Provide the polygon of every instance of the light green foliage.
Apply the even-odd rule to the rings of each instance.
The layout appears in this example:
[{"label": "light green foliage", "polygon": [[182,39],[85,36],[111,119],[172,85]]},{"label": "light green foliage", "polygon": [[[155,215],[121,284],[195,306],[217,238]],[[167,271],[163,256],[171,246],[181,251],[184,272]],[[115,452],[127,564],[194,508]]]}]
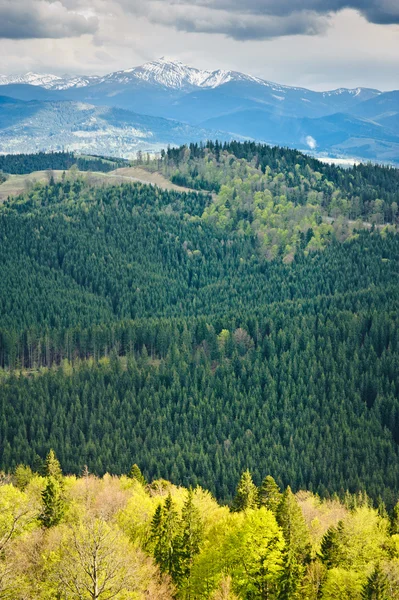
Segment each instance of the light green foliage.
[{"label": "light green foliage", "polygon": [[276,597],[279,578],[283,563],[284,538],[273,514],[262,506],[260,509],[248,509],[245,513],[241,523],[229,537],[226,542],[226,555],[235,590],[241,598],[263,599]]},{"label": "light green foliage", "polygon": [[25,493],[11,485],[2,485],[0,488],[0,553],[4,551],[14,538],[19,536],[25,531],[30,529],[34,526],[37,508],[36,502]]},{"label": "light green foliage", "polygon": [[28,466],[22,465],[18,465],[15,470],[14,475],[15,484],[17,488],[23,491],[27,486],[32,479],[33,475],[32,469]]},{"label": "light green foliage", "polygon": [[[145,488],[137,480],[109,475],[98,478],[85,471],[81,477],[33,477],[24,492],[9,484],[0,486],[0,597],[12,600],[51,600],[55,598],[95,600],[169,600],[173,597],[184,600],[399,600],[399,551],[398,534],[390,535],[388,519],[380,517],[377,509],[364,505],[348,511],[337,499],[324,501],[308,492],[297,493],[300,503],[287,487],[278,508],[278,518],[263,505],[234,512],[216,502],[209,493],[201,489],[188,490],[161,479]],[[327,523],[342,515],[342,524],[335,525],[333,538],[341,551],[329,562],[324,555],[334,545],[323,540],[323,563],[317,556],[309,557],[309,535],[300,506],[306,511],[317,510]],[[44,485],[43,500],[50,496],[49,510],[41,515],[42,528],[36,518],[40,512],[37,500]],[[54,489],[61,493],[65,515],[57,513]]]},{"label": "light green foliage", "polygon": [[364,577],[360,576],[356,571],[349,571],[342,568],[334,568],[327,572],[326,580],[323,586],[321,596],[322,600],[362,600],[362,590]]},{"label": "light green foliage", "polygon": [[48,477],[53,477],[54,479],[61,480],[62,478],[62,471],[60,463],[57,458],[52,448],[47,455],[45,462],[45,475]]},{"label": "light green foliage", "polygon": [[367,507],[361,507],[352,512],[344,519],[338,535],[338,544],[340,557],[339,561],[341,565],[347,568],[359,571],[363,571],[368,565],[387,557],[387,553],[386,542],[389,525],[388,521],[382,518],[378,515],[378,511]]}]

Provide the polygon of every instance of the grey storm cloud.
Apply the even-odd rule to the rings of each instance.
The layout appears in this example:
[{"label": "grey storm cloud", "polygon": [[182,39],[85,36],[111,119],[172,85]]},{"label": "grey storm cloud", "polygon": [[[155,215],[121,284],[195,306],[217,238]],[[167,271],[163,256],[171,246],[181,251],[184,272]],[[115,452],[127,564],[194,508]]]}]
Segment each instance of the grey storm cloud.
[{"label": "grey storm cloud", "polygon": [[74,37],[89,33],[95,33],[98,26],[98,20],[95,16],[87,18],[79,13],[70,10],[59,1],[35,0],[0,0],[0,38],[7,39],[62,38]]},{"label": "grey storm cloud", "polygon": [[173,27],[179,30],[190,32],[224,34],[237,40],[260,39],[269,39],[286,35],[315,35],[325,32],[328,27],[332,15],[344,9],[355,9],[371,22],[382,24],[399,24],[399,0],[224,0],[117,0],[125,9],[138,15],[148,18],[151,22]]},{"label": "grey storm cloud", "polygon": [[124,11],[136,16],[146,18],[150,23],[162,25],[182,31],[198,33],[221,34],[237,40],[256,40],[271,39],[289,35],[322,35],[329,27],[332,15],[344,9],[349,8],[356,10],[371,22],[381,24],[399,24],[399,0],[0,0],[0,38],[17,39],[42,38],[64,38],[80,36],[87,33],[97,33],[99,26],[99,17],[106,20],[108,16],[116,14],[120,17]]}]

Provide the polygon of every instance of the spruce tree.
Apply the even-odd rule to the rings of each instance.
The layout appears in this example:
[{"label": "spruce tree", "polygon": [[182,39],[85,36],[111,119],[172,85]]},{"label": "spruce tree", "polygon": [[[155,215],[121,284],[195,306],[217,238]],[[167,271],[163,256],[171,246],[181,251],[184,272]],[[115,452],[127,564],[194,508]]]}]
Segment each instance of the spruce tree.
[{"label": "spruce tree", "polygon": [[190,597],[190,579],[193,562],[195,557],[200,551],[203,535],[203,525],[200,513],[198,509],[193,502],[193,491],[190,489],[182,510],[182,528],[180,548],[181,554],[181,572],[182,578],[186,580],[188,591],[187,597]]},{"label": "spruce tree", "polygon": [[236,490],[236,494],[231,507],[232,512],[239,512],[248,509],[256,508],[258,504],[258,492],[257,488],[253,482],[251,474],[249,470],[246,470],[241,477]]},{"label": "spruce tree", "polygon": [[162,508],[158,506],[152,519],[150,536],[153,546],[153,554],[155,561],[159,566],[161,573],[166,573],[170,575],[174,583],[178,584],[181,580],[181,542],[179,534],[180,523],[178,514],[170,493],[169,493]]},{"label": "spruce tree", "polygon": [[300,590],[305,571],[305,563],[309,561],[311,547],[310,536],[300,507],[289,485],[283,494],[277,513],[277,521],[283,532],[286,544],[283,569],[281,576],[280,585],[279,600],[295,600],[300,597]]},{"label": "spruce tree", "polygon": [[64,516],[66,506],[63,494],[63,487],[62,482],[57,479],[53,476],[49,476],[47,479],[47,483],[45,488],[42,493],[42,511],[39,518],[42,524],[45,528],[49,528],[58,525]]},{"label": "spruce tree", "polygon": [[381,569],[380,565],[378,563],[374,570],[369,577],[366,584],[364,586],[362,592],[362,600],[389,600],[388,591],[388,584],[386,576]]},{"label": "spruce tree", "polygon": [[278,486],[276,482],[272,476],[268,475],[263,481],[259,489],[259,505],[263,506],[275,514],[277,514],[278,507],[281,501],[282,495]]},{"label": "spruce tree", "polygon": [[131,468],[128,474],[128,477],[136,480],[144,487],[148,484],[138,465],[134,464]]},{"label": "spruce tree", "polygon": [[53,450],[51,448],[46,457],[45,464],[45,475],[50,476],[60,481],[62,480],[62,471],[60,463],[57,458]]},{"label": "spruce tree", "polygon": [[390,527],[391,535],[398,534],[399,534],[399,501],[393,508],[390,520]]},{"label": "spruce tree", "polygon": [[277,513],[277,521],[282,529],[288,550],[302,563],[307,561],[309,558],[311,547],[310,535],[307,527],[300,507],[289,485],[283,494]]},{"label": "spruce tree", "polygon": [[332,526],[327,530],[322,539],[321,544],[321,557],[324,564],[330,569],[339,566],[342,554],[341,549],[340,542],[343,525],[341,520],[336,527]]}]

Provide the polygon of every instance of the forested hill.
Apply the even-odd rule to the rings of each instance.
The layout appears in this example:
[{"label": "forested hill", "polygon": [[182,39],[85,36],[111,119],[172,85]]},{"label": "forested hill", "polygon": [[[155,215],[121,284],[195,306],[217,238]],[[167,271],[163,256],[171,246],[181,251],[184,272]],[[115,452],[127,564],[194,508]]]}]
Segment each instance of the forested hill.
[{"label": "forested hill", "polygon": [[216,196],[203,192],[179,193],[137,183],[94,188],[73,172],[61,181],[38,186],[0,207],[0,423],[1,469],[10,470],[20,463],[35,465],[53,446],[66,472],[80,473],[84,463],[96,474],[125,472],[133,461],[139,461],[147,478],[164,476],[176,483],[204,485],[222,499],[230,500],[241,472],[250,467],[256,484],[270,471],[281,486],[315,491],[325,496],[366,489],[376,502],[381,495],[391,507],[399,494],[399,235],[386,228],[353,232],[342,242],[333,230],[322,250],[309,244],[317,235],[310,223],[301,220],[296,249],[289,262],[265,254],[263,235],[255,235],[245,203],[253,196],[251,168],[231,157],[232,167],[242,165],[240,190],[247,186],[238,226],[226,226],[211,216]]},{"label": "forested hill", "polygon": [[92,156],[80,156],[70,152],[53,152],[47,153],[43,152],[39,152],[35,154],[18,154],[0,155],[0,172],[8,174],[26,174],[47,169],[54,170],[68,170],[75,164],[80,171],[96,171],[107,172],[126,165],[127,161],[123,159],[110,159],[102,157]]},{"label": "forested hill", "polygon": [[[245,235],[256,235],[261,242],[260,248],[264,255],[270,259],[280,256],[290,261],[300,247],[311,250],[324,248],[334,236],[343,239],[349,237],[354,229],[398,223],[399,183],[399,169],[368,164],[346,169],[323,163],[298,151],[248,142],[215,143],[209,142],[205,145],[192,144],[178,148],[169,148],[167,152],[162,154],[162,159],[146,168],[158,168],[175,183],[196,189],[212,191],[217,195],[204,213],[203,218],[217,225],[223,230],[236,231]],[[304,232],[307,241],[304,246]]]}]

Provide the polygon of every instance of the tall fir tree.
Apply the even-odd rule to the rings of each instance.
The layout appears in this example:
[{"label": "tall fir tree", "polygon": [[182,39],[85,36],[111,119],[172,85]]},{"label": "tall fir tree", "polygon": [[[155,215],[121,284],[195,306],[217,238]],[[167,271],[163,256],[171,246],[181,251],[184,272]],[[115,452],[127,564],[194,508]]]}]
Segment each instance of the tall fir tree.
[{"label": "tall fir tree", "polygon": [[311,544],[310,537],[301,509],[289,485],[283,494],[277,513],[277,520],[283,532],[286,544],[286,550],[284,558],[284,565],[280,582],[280,587],[279,600],[298,600],[301,596],[301,586],[304,576],[306,563],[310,557]]},{"label": "tall fir tree", "polygon": [[268,475],[263,481],[259,489],[259,505],[264,507],[272,511],[276,515],[282,496],[280,489],[276,482],[272,476]]},{"label": "tall fir tree", "polygon": [[233,502],[231,508],[232,512],[240,512],[249,509],[255,509],[258,505],[258,490],[253,481],[250,471],[247,469],[242,475],[238,484]]},{"label": "tall fir tree", "polygon": [[45,488],[42,493],[42,511],[39,518],[42,524],[45,528],[49,528],[58,525],[61,521],[64,515],[66,507],[66,503],[64,497],[64,491],[62,482],[57,479],[53,476],[49,476],[47,479],[47,483]]},{"label": "tall fir tree", "polygon": [[140,484],[144,487],[148,484],[142,472],[137,464],[134,464],[131,468],[127,476],[131,479],[137,480]]},{"label": "tall fir tree", "polygon": [[380,564],[378,562],[363,588],[362,593],[362,600],[389,600],[388,589],[388,584],[386,575],[382,571]]},{"label": "tall fir tree", "polygon": [[180,519],[170,493],[169,493],[162,508],[158,506],[152,519],[150,536],[152,541],[154,558],[160,569],[161,573],[165,573],[169,574],[176,585],[179,585],[182,577],[181,556]]},{"label": "tall fir tree", "polygon": [[198,509],[194,504],[193,499],[193,492],[190,488],[182,510],[181,535],[180,547],[181,557],[181,573],[182,579],[185,589],[185,598],[191,598],[191,573],[195,557],[200,551],[203,538],[203,525],[200,513]]},{"label": "tall fir tree", "polygon": [[45,462],[45,476],[52,477],[60,481],[62,480],[62,471],[60,463],[56,456],[54,451],[51,448],[46,457]]}]

